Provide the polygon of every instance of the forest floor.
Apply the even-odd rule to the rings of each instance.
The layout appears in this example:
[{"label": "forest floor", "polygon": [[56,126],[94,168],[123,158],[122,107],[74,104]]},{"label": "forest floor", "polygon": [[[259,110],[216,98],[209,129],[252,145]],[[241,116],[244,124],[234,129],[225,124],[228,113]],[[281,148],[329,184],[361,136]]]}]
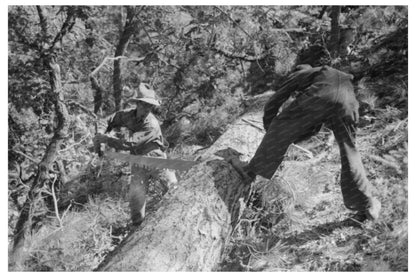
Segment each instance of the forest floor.
[{"label": "forest floor", "polygon": [[231,243],[219,271],[408,271],[407,180],[407,117],[397,110],[389,108],[377,111],[370,124],[365,124],[358,130],[357,143],[369,178],[375,189],[374,193],[383,205],[380,217],[377,221],[360,223],[350,219],[352,213],[346,209],[343,203],[340,185],[340,157],[338,147],[331,133],[325,130],[308,140],[290,148],[287,157],[273,179],[269,181],[257,177],[255,185],[257,189],[256,197],[246,210],[239,226],[235,229]]},{"label": "forest floor", "polygon": [[[407,113],[391,107],[375,110],[374,115],[364,117],[357,134],[357,144],[369,179],[375,188],[375,194],[382,204],[381,216],[377,221],[360,224],[349,219],[351,213],[344,207],[340,187],[340,159],[338,147],[331,132],[325,128],[317,135],[297,145],[290,146],[284,161],[271,181],[257,177],[254,187],[257,193],[248,204],[225,250],[223,261],[217,271],[408,271],[408,198],[407,159],[408,124]],[[124,166],[105,163],[95,168],[97,172],[88,171],[86,175],[82,175],[69,186],[79,195],[72,204],[74,208],[66,210],[59,220],[53,217],[28,239],[30,258],[25,265],[28,271],[91,271],[103,260],[106,254],[117,246],[129,232],[129,209],[126,201],[127,183],[126,176],[120,168]],[[192,159],[203,152],[200,146],[189,146],[171,154],[186,159]],[[9,223],[12,227],[17,214],[15,210],[9,208]],[[90,196],[84,188],[98,186],[95,196]],[[154,211],[152,202],[157,202],[160,197],[153,197],[148,206],[148,215]],[[257,121],[261,122],[261,109],[256,112]],[[159,195],[150,190],[149,195]]]}]

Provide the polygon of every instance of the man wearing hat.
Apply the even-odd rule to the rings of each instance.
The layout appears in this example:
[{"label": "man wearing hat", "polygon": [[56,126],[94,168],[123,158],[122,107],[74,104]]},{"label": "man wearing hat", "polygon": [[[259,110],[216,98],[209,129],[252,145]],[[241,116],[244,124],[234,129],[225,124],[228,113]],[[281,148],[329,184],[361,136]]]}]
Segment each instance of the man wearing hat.
[{"label": "man wearing hat", "polygon": [[[149,88],[147,84],[141,83],[137,92],[137,97],[128,100],[136,104],[136,108],[119,111],[112,115],[108,121],[107,133],[114,130],[120,132],[122,128],[125,131],[117,137],[97,134],[94,139],[95,146],[104,143],[117,150],[128,151],[133,155],[143,155],[161,158],[166,158],[166,153],[167,145],[164,141],[158,120],[154,116],[151,111],[155,107],[161,106],[156,97],[155,91]],[[131,213],[131,218],[134,225],[138,225],[143,221],[145,214],[146,196],[146,192],[150,179],[159,178],[165,193],[171,185],[178,183],[174,172],[169,170],[159,170],[139,167],[133,164],[131,168],[131,175],[129,195],[129,202]]]}]

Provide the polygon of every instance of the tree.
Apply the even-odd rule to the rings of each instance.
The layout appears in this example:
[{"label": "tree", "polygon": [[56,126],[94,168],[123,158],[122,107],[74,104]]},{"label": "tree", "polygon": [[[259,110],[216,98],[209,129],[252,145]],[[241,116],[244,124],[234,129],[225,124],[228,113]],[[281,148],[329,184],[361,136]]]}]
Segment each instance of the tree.
[{"label": "tree", "polygon": [[[137,26],[139,21],[138,17],[140,13],[144,6],[140,7],[131,6],[127,6],[126,11],[127,15],[121,30],[120,36],[115,52],[114,56],[119,57],[123,56],[128,46],[130,40],[132,36],[137,30]],[[113,85],[115,104],[115,109],[116,111],[120,109],[122,92],[122,76],[121,67],[122,59],[115,59],[114,62]]]},{"label": "tree", "polygon": [[330,15],[331,21],[331,29],[329,45],[329,50],[333,58],[337,57],[339,53],[340,39],[341,35],[340,34],[340,28],[339,21],[341,10],[341,6],[332,6]]},{"label": "tree", "polygon": [[60,147],[67,134],[68,128],[68,112],[65,103],[62,86],[60,66],[57,62],[58,48],[64,37],[67,33],[71,31],[77,18],[83,15],[83,10],[79,7],[63,7],[58,11],[66,14],[66,17],[58,33],[52,35],[50,29],[48,20],[45,14],[45,9],[39,5],[36,8],[39,19],[40,33],[38,40],[32,42],[28,42],[24,34],[19,34],[21,41],[24,41],[34,48],[38,53],[38,57],[42,62],[45,69],[49,74],[50,95],[54,108],[57,123],[54,130],[54,134],[49,143],[42,159],[38,165],[37,172],[30,189],[26,200],[21,210],[19,218],[16,224],[14,238],[12,263],[15,263],[14,266],[21,267],[20,263],[25,257],[24,248],[25,238],[34,225],[32,219],[39,201],[42,201],[42,188],[50,183],[49,171],[57,156],[57,151]]},{"label": "tree", "polygon": [[[407,104],[406,84],[401,80],[407,80],[407,7],[345,6],[328,17],[330,11],[340,7],[324,6],[92,6],[88,7],[32,6],[9,6],[9,55],[8,59],[9,79],[9,190],[9,240],[15,226],[25,231],[22,236],[31,230],[34,238],[48,227],[53,231],[62,227],[59,216],[67,213],[76,217],[80,211],[88,214],[88,199],[97,199],[105,195],[123,203],[121,188],[126,183],[119,173],[123,170],[112,163],[107,175],[120,185],[120,193],[114,187],[108,188],[100,182],[101,168],[94,153],[88,151],[94,132],[93,123],[97,123],[96,133],[105,123],[104,117],[118,109],[128,107],[127,100],[140,82],[150,83],[160,98],[163,107],[156,113],[173,152],[169,153],[184,158],[192,153],[181,153],[182,149],[211,145],[247,107],[246,96],[274,89],[292,68],[299,50],[316,43],[322,45],[321,50],[326,53],[333,37],[337,56],[343,58],[335,66],[348,70],[353,60],[355,77],[369,76],[370,80],[379,79],[383,87],[376,92],[387,101],[398,93],[401,105]],[[239,182],[228,163],[215,162],[197,167],[202,172],[211,172],[206,176],[201,176],[199,171],[193,172],[199,183],[216,184],[215,174],[231,174],[232,188]],[[220,202],[221,193],[210,186],[205,192],[199,184],[193,185],[188,178],[183,186],[195,189],[205,198]],[[44,249],[31,250],[30,263],[44,253],[56,253],[61,266],[65,263],[63,256],[72,257],[60,248],[50,252],[46,245]],[[155,241],[160,232],[151,235],[151,225],[162,227],[150,216],[148,224],[141,229]],[[112,237],[119,226],[123,229],[129,222],[120,220],[118,227],[109,223],[102,230],[112,229],[108,244],[113,245]],[[81,250],[97,262],[108,250],[103,247],[98,255],[91,249]],[[160,202],[172,210],[172,216],[179,213],[179,208],[173,205],[175,199],[169,198],[171,202]],[[207,209],[192,194],[189,201],[202,210]],[[138,232],[130,242],[145,243]],[[48,268],[76,269],[77,265],[59,267],[48,264]],[[225,234],[229,230],[224,220],[220,225]],[[343,26],[350,26],[356,35],[346,32]],[[186,234],[187,230],[173,228],[179,234]],[[91,264],[82,264],[83,269],[91,269]],[[215,245],[217,256],[222,242]],[[44,264],[39,257],[38,268],[43,268]],[[385,87],[387,77],[393,87]],[[129,95],[121,89],[125,86],[129,87]],[[331,20],[333,24],[335,35],[331,36]],[[344,52],[348,43],[352,51]],[[404,89],[396,89],[398,81]],[[64,234],[57,239],[66,240]],[[229,216],[230,211],[220,210]],[[235,144],[223,144],[234,148]],[[183,123],[184,128],[176,127]],[[235,203],[227,200],[222,203]],[[156,248],[163,248],[161,243]]]}]

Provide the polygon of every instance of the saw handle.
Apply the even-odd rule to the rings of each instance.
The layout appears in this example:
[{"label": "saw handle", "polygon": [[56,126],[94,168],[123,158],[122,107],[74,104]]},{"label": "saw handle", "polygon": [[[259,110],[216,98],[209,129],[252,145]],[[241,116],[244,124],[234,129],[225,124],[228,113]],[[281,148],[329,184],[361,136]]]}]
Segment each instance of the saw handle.
[{"label": "saw handle", "polygon": [[103,143],[95,143],[94,148],[94,152],[98,154],[99,157],[102,157],[104,154],[105,148],[105,144]]},{"label": "saw handle", "polygon": [[104,155],[105,147],[105,143],[101,141],[103,140],[97,139],[97,134],[95,139],[94,137],[94,152],[98,154],[99,157],[101,157]]}]

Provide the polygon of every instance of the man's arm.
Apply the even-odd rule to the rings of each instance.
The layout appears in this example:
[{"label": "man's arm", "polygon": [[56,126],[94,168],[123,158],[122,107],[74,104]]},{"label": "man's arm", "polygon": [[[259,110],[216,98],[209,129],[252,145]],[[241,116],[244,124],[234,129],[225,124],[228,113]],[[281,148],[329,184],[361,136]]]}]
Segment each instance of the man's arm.
[{"label": "man's arm", "polygon": [[119,111],[110,116],[107,122],[107,127],[105,133],[109,133],[113,130],[116,129],[116,130],[121,127],[126,119],[129,115],[129,112],[123,111]]},{"label": "man's arm", "polygon": [[274,117],[275,117],[283,103],[288,99],[293,92],[303,90],[311,85],[316,72],[319,72],[320,68],[311,68],[310,66],[300,67],[302,69],[291,74],[288,78],[279,88],[276,92],[267,102],[264,108],[264,114],[263,119],[264,129],[267,131]]},{"label": "man's arm", "polygon": [[102,135],[101,142],[105,143],[109,146],[118,150],[129,151],[133,153],[140,152],[141,148],[146,144],[153,141],[158,142],[161,138],[161,133],[159,124],[153,116],[147,119],[149,120],[145,120],[142,127],[140,131],[134,133],[131,140],[128,141],[123,139],[115,138],[116,137]]},{"label": "man's arm", "polygon": [[142,149],[145,144],[151,142],[156,139],[158,138],[156,130],[147,128],[142,131],[138,132],[136,132],[133,136],[133,137],[132,141],[128,141],[111,137],[107,137],[106,141],[109,146],[119,150],[129,151],[133,153],[138,152]]}]

